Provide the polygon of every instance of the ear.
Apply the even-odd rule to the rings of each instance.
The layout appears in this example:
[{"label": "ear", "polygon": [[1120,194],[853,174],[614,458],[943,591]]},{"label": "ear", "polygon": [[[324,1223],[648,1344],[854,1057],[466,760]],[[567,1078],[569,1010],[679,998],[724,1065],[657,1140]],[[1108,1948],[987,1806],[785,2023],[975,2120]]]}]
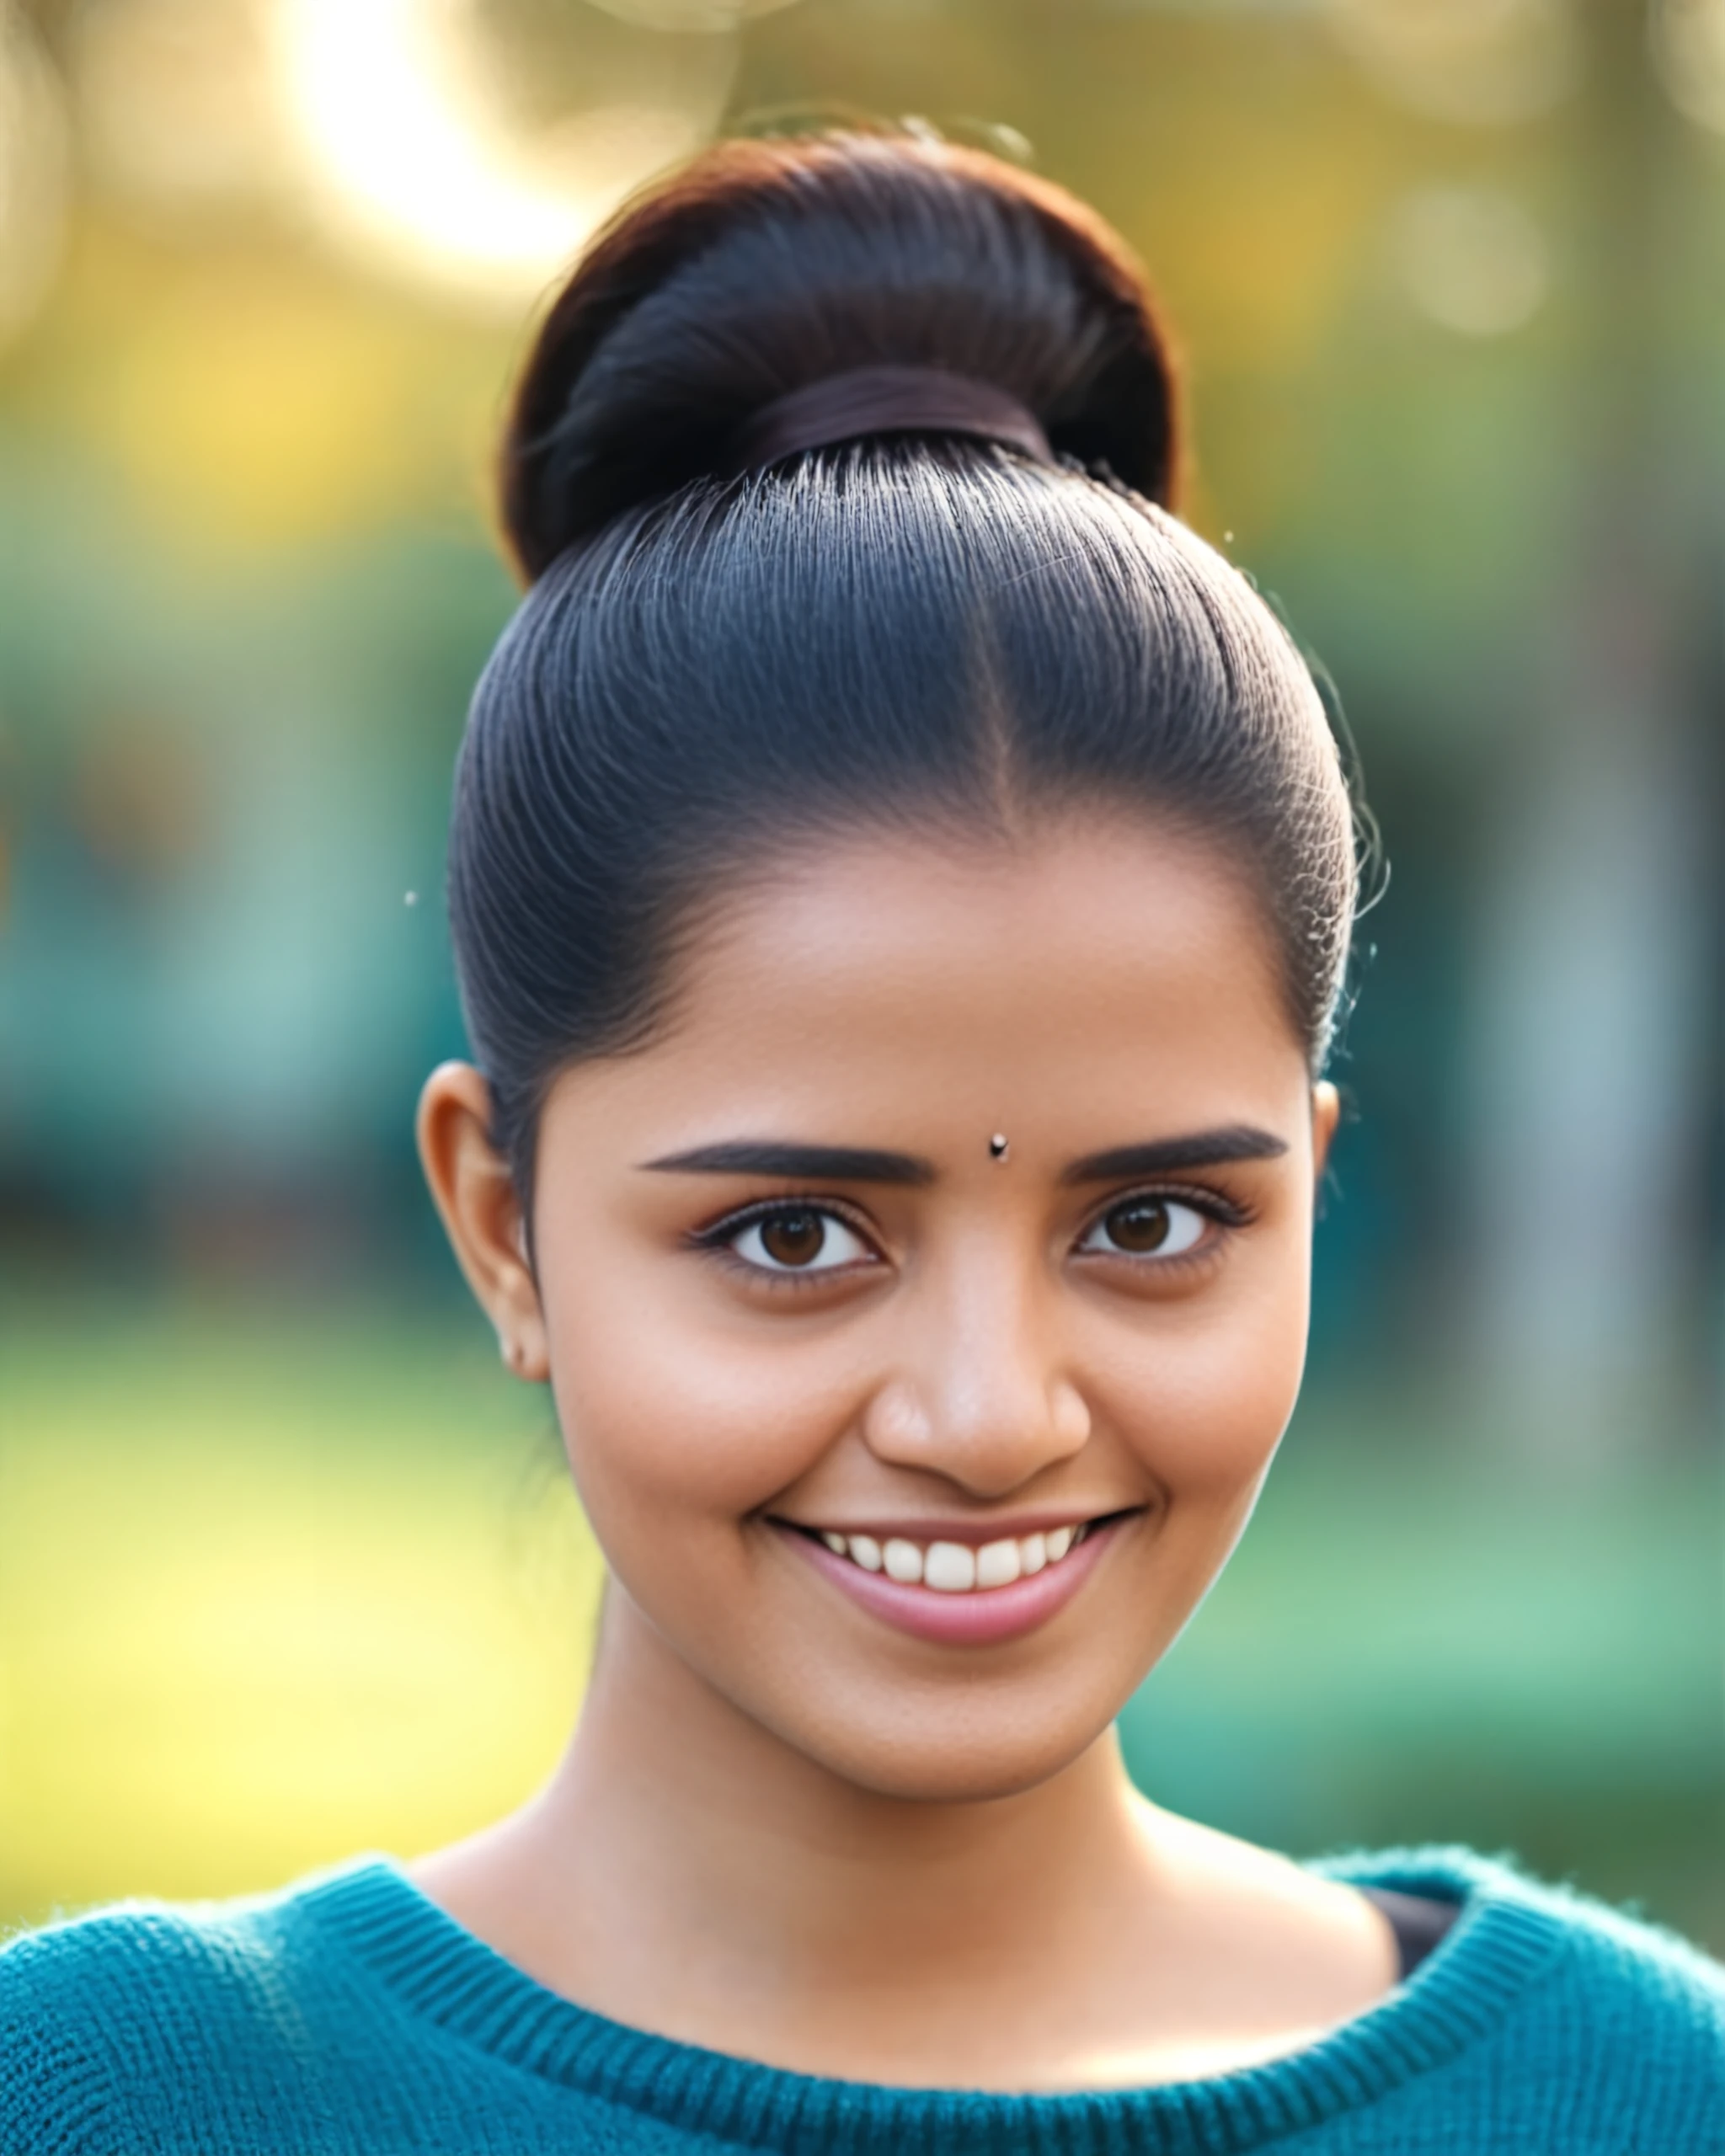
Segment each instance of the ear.
[{"label": "ear", "polygon": [[460,1267],[498,1336],[504,1360],[518,1376],[543,1382],[550,1371],[545,1326],[528,1253],[523,1211],[508,1162],[492,1144],[490,1092],[482,1075],[470,1065],[451,1061],[439,1066],[428,1079],[420,1097],[416,1126],[419,1155],[428,1184]]},{"label": "ear", "polygon": [[1321,1182],[1340,1117],[1341,1103],[1338,1088],[1329,1081],[1320,1081],[1312,1088],[1312,1128],[1314,1181]]}]

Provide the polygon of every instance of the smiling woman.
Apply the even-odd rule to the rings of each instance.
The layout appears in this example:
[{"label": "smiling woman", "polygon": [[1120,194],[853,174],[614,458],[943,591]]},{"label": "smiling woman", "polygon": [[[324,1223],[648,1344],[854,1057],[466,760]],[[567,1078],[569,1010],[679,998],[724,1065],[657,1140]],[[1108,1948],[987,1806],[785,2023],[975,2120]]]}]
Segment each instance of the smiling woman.
[{"label": "smiling woman", "polygon": [[1683,1946],[1451,1849],[1306,1867],[1172,1817],[1131,1789],[1113,1732],[1118,1712],[1188,1620],[1243,1531],[1295,1405],[1305,1352],[1314,1193],[1338,1114],[1322,1071],[1357,889],[1348,788],[1306,670],[1249,586],[1168,513],[1177,433],[1162,335],[1119,244],[1077,204],[1017,172],[921,141],[842,138],[721,148],[627,212],[577,270],[541,333],[504,452],[510,534],[531,588],[476,696],[457,789],[450,898],[475,1062],[434,1072],[420,1106],[421,1155],[456,1253],[515,1370],[547,1385],[610,1582],[590,1689],[563,1763],[531,1803],[472,1840],[405,1866],[371,1859],[243,1908],[115,1912],[23,1941],[1,1961],[0,2144],[280,2150],[1698,2150],[1725,2145],[1725,1979]]},{"label": "smiling woman", "polygon": [[[645,1697],[690,1672],[852,1786],[916,1800],[979,1801],[1039,1780],[1094,1742],[1181,1625],[1237,1535],[1295,1400],[1304,1348],[1312,1188],[1335,1098],[1313,1088],[1277,989],[1256,903],[1207,844],[1099,810],[937,850],[911,835],[837,838],[726,915],[684,958],[682,990],[650,1049],[579,1061],[554,1078],[539,1119],[531,1303],[495,1198],[472,1074],[445,1075],[427,1099],[428,1156],[469,1272],[530,1369],[549,1374],[585,1504],[617,1583],[601,1657],[652,1659],[624,1693]],[[928,1652],[929,1641],[994,1648],[985,1662]],[[1018,1134],[1003,1172],[985,1142],[996,1126]],[[978,1585],[981,1552],[1000,1566],[1033,1576]],[[946,1734],[961,1704],[967,1741]]]}]

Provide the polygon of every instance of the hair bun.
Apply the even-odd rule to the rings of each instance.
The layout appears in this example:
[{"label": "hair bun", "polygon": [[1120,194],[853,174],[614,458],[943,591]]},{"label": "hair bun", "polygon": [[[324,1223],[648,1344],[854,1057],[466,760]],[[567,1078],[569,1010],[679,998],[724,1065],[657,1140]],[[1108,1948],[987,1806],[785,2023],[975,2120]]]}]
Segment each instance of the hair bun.
[{"label": "hair bun", "polygon": [[568,547],[627,510],[726,468],[729,452],[754,414],[822,379],[863,368],[932,368],[992,385],[1033,415],[1055,453],[1097,465],[1154,501],[1170,503],[1178,463],[1177,397],[1169,352],[1140,272],[1121,240],[1087,207],[1060,189],[980,152],[905,136],[838,135],[718,144],[627,207],[579,262],[539,332],[517,390],[501,456],[501,510],[510,547],[529,581]]}]

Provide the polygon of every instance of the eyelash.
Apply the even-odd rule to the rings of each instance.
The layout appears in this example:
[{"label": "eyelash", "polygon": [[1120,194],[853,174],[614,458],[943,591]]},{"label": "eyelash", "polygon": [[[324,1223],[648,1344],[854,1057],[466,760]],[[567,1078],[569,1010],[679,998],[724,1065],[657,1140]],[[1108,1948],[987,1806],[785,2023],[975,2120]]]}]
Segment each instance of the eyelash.
[{"label": "eyelash", "polygon": [[[1080,1245],[1110,1214],[1135,1203],[1158,1203],[1181,1205],[1222,1227],[1234,1230],[1251,1225],[1257,1217],[1256,1209],[1212,1187],[1165,1183],[1128,1189],[1112,1195],[1093,1209],[1077,1234]],[[1204,1264],[1215,1255],[1214,1243],[1208,1239],[1196,1248],[1165,1256],[1134,1257],[1124,1251],[1078,1252],[1087,1257],[1100,1257],[1113,1263],[1154,1270],[1165,1275]]]},{"label": "eyelash", "polygon": [[1163,1202],[1183,1204],[1230,1228],[1249,1225],[1257,1216],[1255,1209],[1218,1190],[1205,1187],[1166,1183],[1126,1190],[1111,1197],[1094,1209],[1087,1224],[1087,1228],[1123,1206],[1139,1201]]},{"label": "eyelash", "polygon": [[846,1205],[822,1193],[788,1191],[772,1199],[755,1202],[691,1233],[686,1240],[692,1247],[727,1266],[751,1282],[775,1292],[806,1292],[832,1282],[846,1268],[772,1271],[737,1256],[729,1246],[751,1225],[799,1209],[833,1217],[878,1252],[877,1239],[862,1219]]},{"label": "eyelash", "polygon": [[[750,1226],[797,1209],[830,1214],[874,1249],[877,1240],[857,1214],[843,1203],[821,1193],[790,1191],[745,1206],[690,1233],[687,1245],[773,1291],[806,1292],[838,1278],[841,1269],[769,1271],[736,1256],[729,1246]],[[1165,1202],[1185,1205],[1224,1227],[1236,1230],[1250,1225],[1257,1216],[1254,1209],[1210,1187],[1163,1184],[1129,1189],[1112,1195],[1087,1216],[1074,1240],[1079,1243],[1107,1214],[1135,1201]],[[1119,1252],[1117,1262],[1158,1267],[1167,1271],[1203,1262],[1210,1252],[1208,1244],[1201,1249],[1167,1257],[1135,1259]]]}]

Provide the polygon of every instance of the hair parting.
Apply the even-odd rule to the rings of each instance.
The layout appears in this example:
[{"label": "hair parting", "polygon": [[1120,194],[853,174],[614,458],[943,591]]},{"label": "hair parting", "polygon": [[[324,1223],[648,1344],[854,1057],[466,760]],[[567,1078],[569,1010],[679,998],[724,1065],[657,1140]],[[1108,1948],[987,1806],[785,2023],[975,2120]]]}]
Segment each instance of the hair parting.
[{"label": "hair parting", "polygon": [[529,588],[477,688],[457,776],[449,876],[452,929],[469,1033],[494,1096],[494,1134],[530,1199],[535,1128],[547,1086],[569,1061],[639,1046],[664,1017],[680,953],[725,895],[828,830],[870,825],[1006,835],[1049,814],[1099,804],[1212,835],[1252,878],[1277,955],[1290,1020],[1316,1069],[1328,1051],[1359,880],[1348,770],[1314,676],[1268,604],[1172,514],[1181,462],[1180,400],[1168,341],[1137,265],[1093,211],[1012,164],[927,138],[852,134],[720,144],[622,212],[578,265],[547,316],[517,392],[501,455],[501,499],[510,549]]}]

